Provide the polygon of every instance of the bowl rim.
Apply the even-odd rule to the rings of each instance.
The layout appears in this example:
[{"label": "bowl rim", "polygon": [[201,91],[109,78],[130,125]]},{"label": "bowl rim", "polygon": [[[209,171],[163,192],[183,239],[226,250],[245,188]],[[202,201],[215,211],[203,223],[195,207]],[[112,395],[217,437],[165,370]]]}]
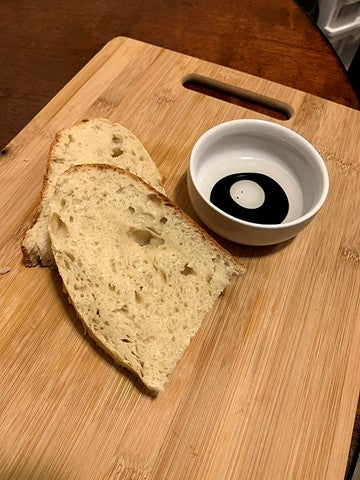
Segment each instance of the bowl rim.
[{"label": "bowl rim", "polygon": [[[194,145],[191,152],[189,166],[189,173],[193,184],[197,192],[209,207],[230,220],[240,225],[244,225],[268,230],[271,229],[280,230],[292,227],[297,226],[310,219],[318,212],[324,203],[327,197],[329,189],[329,177],[325,162],[319,153],[311,143],[295,131],[289,128],[271,121],[256,119],[235,119],[218,124],[207,130],[200,136]],[[198,156],[198,151],[200,147],[208,138],[235,126],[243,127],[247,125],[258,126],[255,128],[260,128],[264,126],[287,135],[287,139],[292,138],[301,142],[311,153],[319,168],[323,182],[323,188],[319,199],[313,207],[306,213],[300,217],[289,222],[277,224],[264,224],[246,221],[237,218],[225,212],[210,202],[203,194],[197,183],[194,173],[195,163]]]}]

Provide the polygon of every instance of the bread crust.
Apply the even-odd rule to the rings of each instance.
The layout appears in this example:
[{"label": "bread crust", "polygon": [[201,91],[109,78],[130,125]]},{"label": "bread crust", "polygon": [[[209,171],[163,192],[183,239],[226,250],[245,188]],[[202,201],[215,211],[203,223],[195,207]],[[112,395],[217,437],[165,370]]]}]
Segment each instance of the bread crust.
[{"label": "bread crust", "polygon": [[26,245],[24,244],[29,231],[33,228],[37,221],[43,208],[45,196],[48,190],[49,177],[50,175],[52,165],[51,158],[52,152],[56,144],[59,142],[62,131],[55,133],[55,137],[51,143],[49,151],[47,155],[46,168],[44,176],[42,189],[40,195],[36,211],[33,219],[30,225],[26,231],[23,238],[21,246],[21,250],[23,255],[23,261],[26,266],[29,267],[35,266],[41,264],[40,259],[33,260],[31,254],[26,247]]}]

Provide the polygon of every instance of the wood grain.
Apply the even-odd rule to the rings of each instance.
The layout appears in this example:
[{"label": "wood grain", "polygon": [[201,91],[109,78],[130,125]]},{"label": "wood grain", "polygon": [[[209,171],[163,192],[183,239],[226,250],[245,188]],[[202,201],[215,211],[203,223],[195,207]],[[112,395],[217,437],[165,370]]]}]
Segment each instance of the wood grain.
[{"label": "wood grain", "polygon": [[[343,479],[360,385],[359,258],[359,183],[360,112],[269,81],[126,38],[117,38],[111,42],[43,109],[9,145],[0,162],[1,188],[1,233],[0,266],[9,266],[10,272],[1,276],[0,355],[0,478],[108,480],[209,479]],[[328,200],[314,221],[295,239],[279,246],[259,248],[245,247],[217,239],[247,266],[247,275],[234,282],[206,320],[173,373],[164,393],[154,400],[143,394],[127,373],[117,367],[83,334],[76,316],[63,295],[57,272],[41,268],[27,269],[21,264],[20,240],[34,213],[40,189],[47,151],[55,132],[86,117],[103,116],[126,125],[141,139],[167,180],[165,185],[170,197],[196,219],[186,192],[184,177],[191,148],[198,136],[216,123],[236,118],[268,118],[266,116],[184,88],[181,81],[192,73],[288,104],[293,113],[289,121],[272,120],[292,128],[313,143],[326,160],[331,186]]]}]

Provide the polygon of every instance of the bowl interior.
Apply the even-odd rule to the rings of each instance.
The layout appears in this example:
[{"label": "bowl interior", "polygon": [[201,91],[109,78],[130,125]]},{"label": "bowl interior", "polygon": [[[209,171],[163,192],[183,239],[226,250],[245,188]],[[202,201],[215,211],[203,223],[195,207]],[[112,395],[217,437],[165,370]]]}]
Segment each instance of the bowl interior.
[{"label": "bowl interior", "polygon": [[[192,176],[197,188],[209,202],[211,192],[215,184],[221,179],[231,174],[254,172],[264,174],[277,182],[285,192],[288,199],[288,213],[281,223],[287,223],[298,219],[313,209],[321,199],[326,188],[326,179],[321,158],[314,148],[301,137],[290,130],[272,123],[262,122],[258,124],[246,123],[242,124],[229,122],[221,125],[207,132],[197,143],[192,154]],[[262,201],[264,195],[259,186],[242,183],[237,190],[239,194],[247,195],[245,202],[247,208],[256,208]]]}]

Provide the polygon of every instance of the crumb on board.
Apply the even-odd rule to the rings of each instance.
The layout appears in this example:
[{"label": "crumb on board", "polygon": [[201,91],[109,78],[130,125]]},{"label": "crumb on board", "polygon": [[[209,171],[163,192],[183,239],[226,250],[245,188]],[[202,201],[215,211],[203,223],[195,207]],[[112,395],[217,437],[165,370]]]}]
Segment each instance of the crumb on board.
[{"label": "crumb on board", "polygon": [[10,273],[10,268],[6,267],[0,266],[0,275],[4,275],[8,273],[9,271]]}]

